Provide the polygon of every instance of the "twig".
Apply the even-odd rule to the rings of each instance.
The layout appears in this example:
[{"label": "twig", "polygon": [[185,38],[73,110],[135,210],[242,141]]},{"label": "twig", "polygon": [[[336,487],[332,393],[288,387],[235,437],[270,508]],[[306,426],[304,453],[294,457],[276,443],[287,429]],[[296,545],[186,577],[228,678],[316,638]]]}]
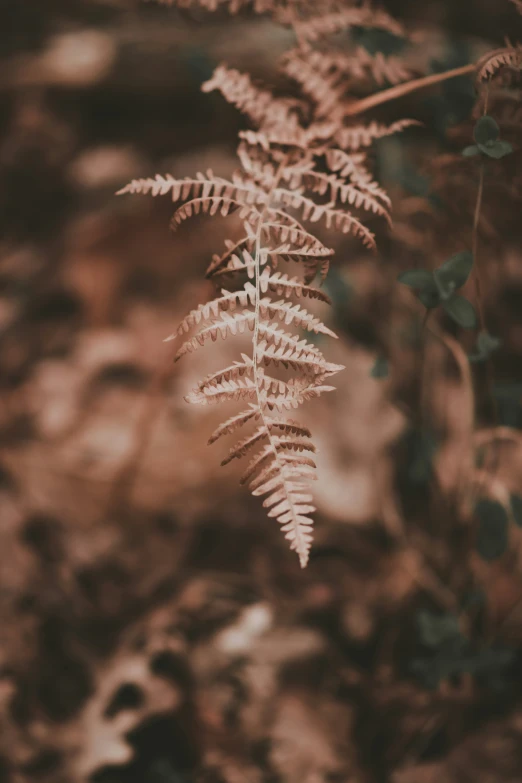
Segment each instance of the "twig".
[{"label": "twig", "polygon": [[352,103],[344,109],[344,116],[355,116],[384,103],[404,96],[413,92],[448,80],[454,78],[472,73],[476,68],[476,64],[468,64],[468,65],[457,68],[441,73],[433,74],[398,85],[392,87]]}]

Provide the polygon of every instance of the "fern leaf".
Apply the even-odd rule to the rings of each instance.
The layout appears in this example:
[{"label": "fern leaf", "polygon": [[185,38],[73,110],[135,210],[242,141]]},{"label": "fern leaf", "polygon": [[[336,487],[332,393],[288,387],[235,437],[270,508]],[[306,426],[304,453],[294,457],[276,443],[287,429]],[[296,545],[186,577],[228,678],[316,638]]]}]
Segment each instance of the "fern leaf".
[{"label": "fern leaf", "polygon": [[273,363],[277,367],[280,363],[287,369],[291,368],[296,370],[316,376],[328,377],[344,369],[344,365],[338,365],[328,362],[314,354],[296,353],[291,349],[277,348],[272,345],[267,345],[266,341],[262,341],[258,346],[258,358],[265,364]]},{"label": "fern leaf", "polygon": [[252,214],[259,215],[259,211],[253,206],[247,205],[236,199],[221,197],[211,197],[205,198],[201,197],[192,200],[184,204],[176,210],[171,220],[171,228],[174,232],[180,224],[195,214],[204,213],[208,213],[212,216],[219,212],[223,218],[233,211],[239,210],[239,215],[242,219]]},{"label": "fern leaf", "polygon": [[287,420],[270,419],[268,423],[269,429],[278,429],[289,434],[295,434],[304,437],[311,438],[312,436],[310,430],[306,427],[293,420]]},{"label": "fern leaf", "polygon": [[244,333],[246,327],[252,328],[254,316],[251,312],[236,313],[232,316],[224,310],[213,323],[209,324],[192,338],[184,343],[180,348],[175,356],[174,361],[176,362],[187,353],[192,352],[205,343],[209,339],[215,341],[219,335],[224,339],[230,334]]},{"label": "fern leaf", "polygon": [[184,397],[185,401],[191,404],[210,404],[227,401],[236,401],[240,399],[255,400],[257,396],[257,385],[251,378],[247,377],[243,378],[239,377],[234,380],[224,380],[220,383],[212,384],[194,390]]},{"label": "fern leaf", "polygon": [[287,297],[293,294],[297,297],[307,297],[311,299],[315,299],[331,305],[331,299],[322,290],[306,285],[296,277],[290,277],[286,274],[282,274],[278,272],[274,272],[266,267],[260,277],[260,287],[262,292],[266,293],[269,288],[273,290],[279,295],[283,294]]},{"label": "fern leaf", "polygon": [[253,360],[248,356],[242,353],[242,361],[236,361],[231,365],[208,375],[198,383],[197,389],[201,390],[212,385],[228,380],[234,380],[245,375],[252,371],[253,367]]},{"label": "fern leaf", "polygon": [[359,8],[353,7],[334,11],[309,18],[302,22],[295,20],[294,25],[301,39],[315,41],[323,37],[331,35],[355,26],[360,27],[366,27],[384,30],[399,37],[405,37],[405,28],[383,10],[376,9],[366,3]]},{"label": "fern leaf", "polygon": [[296,409],[305,402],[318,397],[325,392],[335,391],[335,387],[326,385],[316,386],[313,385],[305,388],[295,388],[289,387],[290,392],[283,395],[276,395],[272,394],[265,397],[264,401],[267,407],[270,411],[277,410],[282,413],[285,410]]},{"label": "fern leaf", "polygon": [[332,202],[340,201],[351,205],[374,213],[385,217],[389,222],[390,218],[389,213],[379,200],[366,190],[359,189],[355,185],[345,182],[334,175],[328,175],[321,173],[311,171],[306,173],[302,178],[306,188],[325,196],[328,191]]},{"label": "fern leaf", "polygon": [[333,226],[344,233],[351,233],[360,238],[365,246],[372,249],[376,247],[374,234],[360,221],[348,212],[333,208],[329,205],[319,205],[299,192],[288,190],[284,188],[278,188],[275,195],[287,206],[298,209],[302,209],[304,220],[315,222],[324,219],[328,228]]},{"label": "fern leaf", "polygon": [[226,435],[231,434],[237,429],[243,426],[252,419],[257,420],[261,415],[261,413],[258,406],[252,404],[249,409],[238,414],[232,416],[220,425],[216,429],[209,438],[208,445],[212,445],[214,443],[220,438]]},{"label": "fern leaf", "polygon": [[267,297],[259,300],[259,307],[262,318],[272,318],[277,317],[287,325],[294,324],[316,334],[321,333],[337,339],[337,335],[324,325],[320,320],[304,309],[298,304],[293,305],[285,300],[281,300],[274,302]]},{"label": "fern leaf", "polygon": [[324,246],[318,239],[304,229],[275,222],[265,222],[262,227],[268,234],[273,236],[281,243],[288,244],[294,249],[294,253],[304,256],[324,257],[333,255],[333,250]]},{"label": "fern leaf", "polygon": [[269,516],[278,520],[286,539],[290,542],[290,548],[298,554],[301,567],[306,566],[312,541],[312,520],[306,515],[313,512],[316,508],[310,504],[311,497],[301,479],[309,477],[310,469],[315,469],[315,462],[301,455],[290,458],[278,455],[269,445],[249,466],[242,479],[243,484],[257,473],[259,478],[250,483],[251,492],[256,496],[268,495],[263,504],[265,508],[269,508]]},{"label": "fern leaf", "polygon": [[522,66],[522,45],[516,46],[509,46],[489,52],[478,61],[476,71],[476,81],[481,82],[489,80],[495,77],[504,68],[519,70]]},{"label": "fern leaf", "polygon": [[220,91],[227,101],[249,117],[256,126],[269,126],[283,128],[299,128],[299,121],[294,102],[290,100],[281,98],[275,98],[271,91],[255,86],[249,76],[234,69],[228,68],[224,65],[220,65],[215,70],[213,75],[202,87],[203,92],[209,92],[216,89]]},{"label": "fern leaf", "polygon": [[325,151],[325,155],[328,168],[333,172],[337,173],[344,178],[349,177],[355,186],[361,191],[369,194],[375,198],[380,200],[389,208],[391,208],[391,200],[384,190],[377,183],[373,181],[371,175],[364,165],[365,155],[360,153],[349,153],[340,149],[331,148]]},{"label": "fern leaf", "polygon": [[178,327],[177,331],[164,340],[166,342],[176,338],[177,336],[187,332],[195,326],[204,323],[209,322],[214,323],[215,319],[219,318],[220,312],[234,310],[238,305],[244,307],[255,304],[256,290],[252,284],[247,281],[243,289],[233,292],[222,289],[222,295],[215,299],[202,304],[192,311],[186,316]]},{"label": "fern leaf", "polygon": [[222,467],[226,465],[234,459],[238,459],[246,455],[248,451],[265,438],[268,438],[269,434],[268,428],[264,425],[258,427],[254,433],[238,442],[234,447],[232,447],[228,455],[221,463]]},{"label": "fern leaf", "polygon": [[403,119],[389,125],[383,124],[373,121],[367,126],[361,125],[342,128],[338,130],[335,136],[336,141],[342,149],[358,150],[361,147],[370,146],[376,140],[402,131],[409,127],[418,126],[422,125],[419,121],[408,119]]},{"label": "fern leaf", "polygon": [[286,332],[282,329],[278,323],[265,323],[261,322],[259,325],[259,330],[261,341],[264,340],[269,344],[273,344],[276,346],[281,346],[286,349],[291,349],[298,355],[307,354],[311,354],[321,358],[324,358],[320,350],[315,346],[300,338],[294,334]]}]

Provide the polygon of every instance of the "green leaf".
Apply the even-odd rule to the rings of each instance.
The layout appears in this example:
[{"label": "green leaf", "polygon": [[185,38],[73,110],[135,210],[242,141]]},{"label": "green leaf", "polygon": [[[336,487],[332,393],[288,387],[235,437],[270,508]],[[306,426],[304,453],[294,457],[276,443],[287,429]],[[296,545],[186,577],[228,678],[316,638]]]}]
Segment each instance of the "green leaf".
[{"label": "green leaf", "polygon": [[453,614],[449,614],[437,615],[428,611],[420,611],[417,616],[417,620],[421,643],[428,647],[436,648],[451,640],[460,640],[462,637],[460,629],[458,617]]},{"label": "green leaf", "polygon": [[522,421],[522,384],[518,383],[505,383],[501,384],[495,384],[493,388],[493,393],[498,405],[498,412],[499,424],[515,428],[521,427]]},{"label": "green leaf", "polygon": [[483,145],[479,145],[480,150],[489,157],[496,159],[500,159],[513,152],[513,146],[508,142],[500,140],[489,142]]},{"label": "green leaf", "polygon": [[398,275],[397,280],[410,288],[418,290],[434,290],[435,285],[433,273],[424,269],[411,269],[405,271]]},{"label": "green leaf", "polygon": [[443,302],[443,306],[448,314],[457,324],[463,328],[475,328],[477,324],[477,317],[473,306],[466,298],[456,295],[454,295],[446,301]]},{"label": "green leaf", "polygon": [[484,145],[491,141],[495,141],[499,138],[500,132],[499,127],[494,118],[488,115],[485,115],[479,119],[474,128],[474,138],[477,145]]},{"label": "green leaf", "polygon": [[434,270],[434,278],[436,282],[439,296],[443,302],[448,300],[453,297],[456,289],[455,283],[450,280],[445,280],[444,277],[439,274],[439,270]]},{"label": "green leaf", "polygon": [[431,480],[433,473],[433,463],[437,448],[437,443],[433,436],[429,431],[414,429],[408,433],[406,442],[408,447],[408,454],[407,475],[408,481],[417,486],[423,485]]},{"label": "green leaf", "polygon": [[475,510],[475,514],[478,519],[478,526],[476,544],[477,551],[481,558],[490,562],[500,557],[506,552],[508,545],[508,528],[509,520],[506,510],[499,502],[488,499],[481,499],[476,505]]},{"label": "green leaf", "polygon": [[446,285],[453,284],[454,289],[459,289],[465,284],[473,268],[473,256],[471,252],[467,251],[463,251],[454,255],[440,266],[435,273],[435,277],[439,284]]},{"label": "green leaf", "polygon": [[424,269],[410,269],[400,274],[397,279],[401,283],[413,289],[424,306],[429,309],[436,307],[440,304],[440,295],[437,289],[436,281],[432,272]]},{"label": "green leaf", "polygon": [[485,353],[490,353],[499,348],[501,344],[501,340],[493,336],[486,331],[479,332],[477,339],[477,347],[480,352]]},{"label": "green leaf", "polygon": [[522,528],[522,496],[514,494],[512,494],[510,500],[513,517],[514,521],[517,526]]},{"label": "green leaf", "polygon": [[500,141],[493,141],[478,145],[480,152],[481,152],[488,157],[495,159],[500,159],[511,153],[513,150],[511,143],[499,140]]},{"label": "green leaf", "polygon": [[468,357],[471,362],[476,363],[487,360],[492,353],[499,348],[502,343],[500,339],[491,335],[486,331],[482,331],[478,336],[476,346],[477,352],[469,355]]},{"label": "green leaf", "polygon": [[499,348],[501,344],[501,340],[493,336],[486,331],[479,332],[477,339],[477,348],[481,354],[487,356]]},{"label": "green leaf", "polygon": [[388,361],[385,357],[379,356],[376,360],[373,366],[370,374],[372,378],[378,379],[387,378],[389,375],[389,365]]},{"label": "green leaf", "polygon": [[429,291],[425,290],[417,292],[417,295],[422,304],[428,309],[433,309],[440,306],[441,298],[439,293],[437,289]]},{"label": "green leaf", "polygon": [[480,154],[480,148],[476,145],[470,145],[463,149],[462,154],[465,157],[471,157],[476,156]]}]

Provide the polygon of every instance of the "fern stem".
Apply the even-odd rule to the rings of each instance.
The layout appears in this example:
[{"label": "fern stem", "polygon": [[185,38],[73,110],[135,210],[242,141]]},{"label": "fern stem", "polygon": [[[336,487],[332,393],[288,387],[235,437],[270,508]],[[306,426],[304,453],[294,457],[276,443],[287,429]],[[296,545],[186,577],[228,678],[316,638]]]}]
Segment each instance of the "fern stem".
[{"label": "fern stem", "polygon": [[[255,237],[254,265],[255,273],[255,297],[253,347],[253,377],[257,404],[261,419],[262,425],[265,428],[269,445],[274,455],[274,459],[281,477],[283,490],[289,507],[295,516],[293,499],[288,491],[284,473],[285,466],[281,462],[269,425],[269,420],[265,413],[265,405],[259,385],[258,368],[258,350],[260,315],[260,300],[261,296],[260,279],[261,238],[264,221],[270,202],[270,195],[260,215]],[[296,549],[302,569],[306,566],[308,559],[306,543],[299,538],[299,526],[295,524],[295,537]],[[286,155],[280,163],[274,178],[274,183],[271,189],[271,193],[277,188],[283,169],[287,162]]]},{"label": "fern stem", "polygon": [[[478,267],[478,232],[483,199],[485,172],[485,165],[481,162],[480,176],[474,217],[472,243],[472,250],[474,262],[473,273],[473,277],[476,303],[479,316],[480,330],[487,331],[483,298],[482,285]],[[486,358],[486,383],[491,409],[492,418],[495,426],[498,426],[499,417],[498,412],[498,407],[494,391],[494,371],[491,357]],[[489,468],[493,477],[498,467],[499,457],[498,443],[492,447],[492,455]],[[485,112],[487,109],[487,104],[486,102]]]},{"label": "fern stem", "polygon": [[472,73],[476,69],[476,64],[470,64],[441,73],[433,74],[410,81],[403,84],[399,84],[370,96],[354,102],[346,107],[343,112],[344,116],[355,116],[384,103],[404,96],[420,89],[454,78]]},{"label": "fern stem", "polygon": [[480,165],[480,175],[474,215],[472,240],[473,270],[473,278],[475,293],[476,303],[479,316],[480,328],[486,330],[484,309],[482,295],[482,288],[478,266],[477,254],[478,252],[478,230],[483,199],[485,172],[484,162]]}]

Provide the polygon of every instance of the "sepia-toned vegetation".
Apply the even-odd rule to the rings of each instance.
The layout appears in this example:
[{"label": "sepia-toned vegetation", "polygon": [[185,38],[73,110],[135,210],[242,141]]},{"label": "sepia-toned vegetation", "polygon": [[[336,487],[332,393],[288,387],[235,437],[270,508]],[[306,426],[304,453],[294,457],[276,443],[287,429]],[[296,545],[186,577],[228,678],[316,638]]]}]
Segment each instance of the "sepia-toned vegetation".
[{"label": "sepia-toned vegetation", "polygon": [[519,0],[412,3],[339,0],[53,0],[43,5],[30,1],[2,11],[0,159],[0,487],[1,573],[0,778],[17,783],[244,783],[519,783],[521,766],[522,496],[522,257],[520,253],[522,8]]}]

